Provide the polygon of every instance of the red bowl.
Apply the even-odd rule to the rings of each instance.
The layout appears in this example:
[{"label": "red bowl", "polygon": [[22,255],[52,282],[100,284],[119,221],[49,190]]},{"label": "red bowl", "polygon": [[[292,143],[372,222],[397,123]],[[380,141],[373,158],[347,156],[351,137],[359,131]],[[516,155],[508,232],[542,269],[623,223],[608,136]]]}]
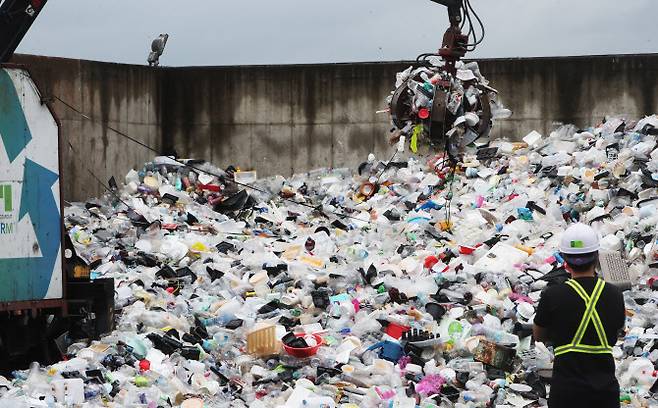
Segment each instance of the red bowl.
[{"label": "red bowl", "polygon": [[[294,357],[301,358],[305,358],[313,356],[317,353],[318,349],[322,346],[323,340],[320,335],[314,334],[313,335],[318,345],[311,347],[299,348],[295,348],[288,346],[284,343],[283,346],[284,350],[290,355]],[[304,337],[304,334],[297,334],[296,337]]]}]

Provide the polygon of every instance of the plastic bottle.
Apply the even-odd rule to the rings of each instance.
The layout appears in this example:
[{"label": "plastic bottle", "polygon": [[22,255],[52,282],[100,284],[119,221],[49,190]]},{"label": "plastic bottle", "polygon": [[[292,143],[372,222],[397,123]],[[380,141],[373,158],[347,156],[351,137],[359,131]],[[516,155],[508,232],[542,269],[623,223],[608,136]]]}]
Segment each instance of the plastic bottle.
[{"label": "plastic bottle", "polygon": [[629,334],[624,337],[623,347],[624,351],[628,354],[632,354],[636,344],[638,340],[638,336],[635,334]]},{"label": "plastic bottle", "polygon": [[464,391],[461,396],[464,402],[472,402],[478,404],[482,404],[487,402],[490,400],[490,396],[484,393],[477,391]]},{"label": "plastic bottle", "polygon": [[499,344],[518,344],[519,340],[518,336],[501,330],[496,330],[488,328],[481,324],[476,324],[471,327],[471,332],[476,335],[483,335],[490,340]]},{"label": "plastic bottle", "polygon": [[305,398],[302,402],[302,408],[335,408],[336,406],[335,402],[331,397],[316,396]]},{"label": "plastic bottle", "polygon": [[224,326],[230,321],[236,318],[235,313],[237,313],[243,306],[241,302],[234,298],[230,301],[221,306],[217,311],[217,316],[211,318],[203,319],[202,322],[205,326]]},{"label": "plastic bottle", "polygon": [[507,393],[504,387],[500,387],[497,392],[496,395],[495,404],[496,406],[504,404],[506,399]]}]

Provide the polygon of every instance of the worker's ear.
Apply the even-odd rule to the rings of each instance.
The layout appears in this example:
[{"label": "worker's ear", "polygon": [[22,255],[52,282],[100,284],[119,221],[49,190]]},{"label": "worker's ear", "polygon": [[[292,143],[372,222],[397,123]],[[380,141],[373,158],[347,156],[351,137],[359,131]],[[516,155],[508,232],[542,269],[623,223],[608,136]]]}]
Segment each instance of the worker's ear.
[{"label": "worker's ear", "polygon": [[565,262],[564,267],[567,272],[569,272],[569,274],[573,274],[573,270],[569,265],[567,262]]}]

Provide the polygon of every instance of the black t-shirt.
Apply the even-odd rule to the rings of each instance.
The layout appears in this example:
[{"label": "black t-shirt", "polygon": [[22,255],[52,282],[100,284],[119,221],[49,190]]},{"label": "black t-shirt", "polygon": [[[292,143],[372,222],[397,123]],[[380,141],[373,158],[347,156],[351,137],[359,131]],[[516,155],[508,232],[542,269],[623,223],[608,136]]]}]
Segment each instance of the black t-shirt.
[{"label": "black t-shirt", "polygon": [[[615,365],[613,357],[609,354],[592,354],[569,352],[556,357],[554,363],[552,387],[587,389],[594,391],[618,391],[619,387],[615,374]],[[568,284],[560,284],[548,288],[543,292],[538,306],[534,323],[548,330],[548,337],[555,347],[571,343],[585,311],[585,302]],[[622,292],[616,286],[606,283],[596,306],[597,311],[606,332],[608,342],[611,347],[616,343],[618,331],[625,325],[625,310]],[[587,345],[601,345],[590,320],[581,343]],[[594,277],[576,278],[576,280],[590,296],[597,281]]]}]

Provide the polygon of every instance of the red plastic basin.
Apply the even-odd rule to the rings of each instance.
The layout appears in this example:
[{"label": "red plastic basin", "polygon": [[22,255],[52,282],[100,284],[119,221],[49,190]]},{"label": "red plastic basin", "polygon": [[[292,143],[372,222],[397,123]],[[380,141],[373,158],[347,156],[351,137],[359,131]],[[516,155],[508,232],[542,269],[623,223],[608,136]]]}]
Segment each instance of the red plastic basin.
[{"label": "red plastic basin", "polygon": [[[295,348],[288,346],[284,343],[283,346],[284,350],[290,355],[294,357],[300,358],[304,358],[314,356],[323,343],[323,339],[317,334],[312,335],[315,339],[318,345],[311,347],[299,348]],[[296,337],[304,337],[304,334],[297,334]]]}]

